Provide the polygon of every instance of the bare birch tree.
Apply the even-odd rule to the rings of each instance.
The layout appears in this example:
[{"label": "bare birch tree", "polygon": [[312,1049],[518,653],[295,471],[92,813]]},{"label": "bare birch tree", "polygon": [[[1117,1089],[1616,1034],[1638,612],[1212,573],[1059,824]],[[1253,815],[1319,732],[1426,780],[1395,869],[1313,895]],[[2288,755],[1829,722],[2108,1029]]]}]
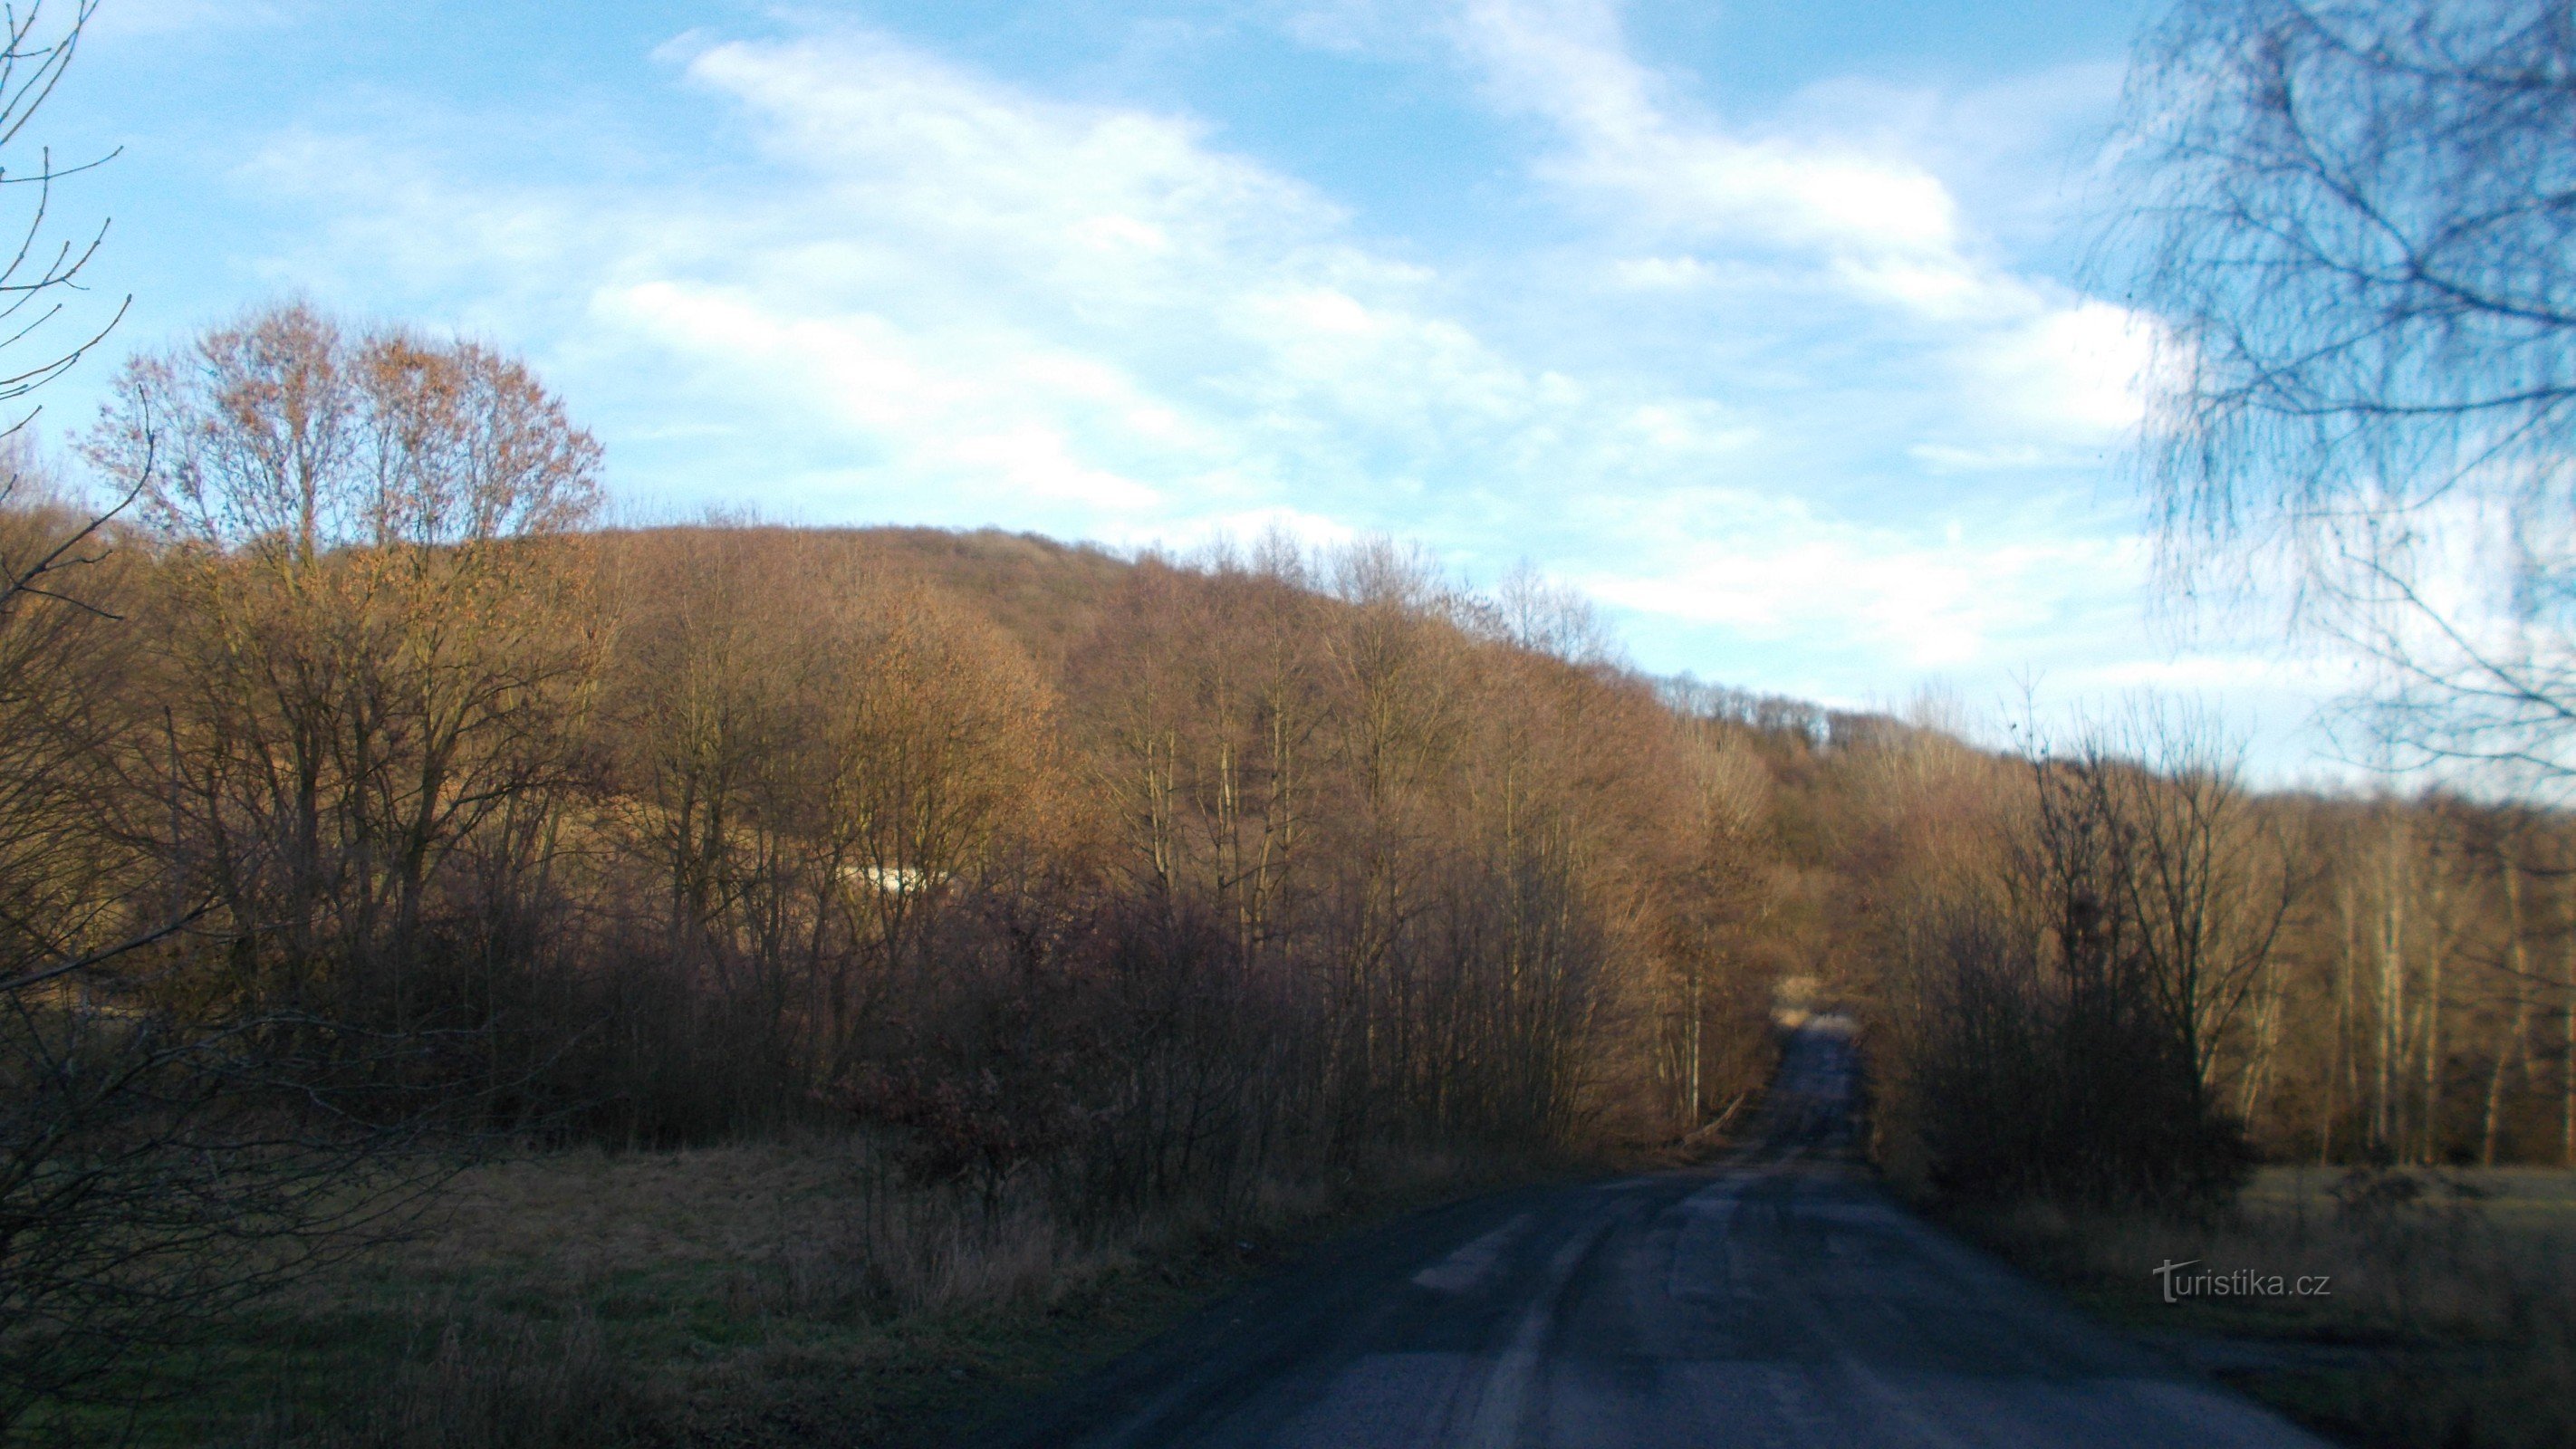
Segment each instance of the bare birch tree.
[{"label": "bare birch tree", "polygon": [[2244,564],[2233,583],[2290,592],[2302,616],[2376,658],[2384,676],[2364,715],[2408,761],[2465,760],[2566,781],[2576,759],[2576,309],[2576,133],[2567,123],[2576,84],[2576,19],[2551,0],[2186,0],[2144,38],[2131,79],[2133,222],[2111,254],[2127,266],[2128,299],[2162,324],[2146,459],[2177,575],[2204,582],[2213,556]]}]

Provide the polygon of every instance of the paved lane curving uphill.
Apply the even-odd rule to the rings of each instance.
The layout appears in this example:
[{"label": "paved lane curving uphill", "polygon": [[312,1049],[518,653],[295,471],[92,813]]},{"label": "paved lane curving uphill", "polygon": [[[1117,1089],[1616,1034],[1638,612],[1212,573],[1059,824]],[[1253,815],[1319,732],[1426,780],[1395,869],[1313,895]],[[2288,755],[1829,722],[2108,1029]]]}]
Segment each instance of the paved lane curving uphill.
[{"label": "paved lane curving uphill", "polygon": [[1670,1448],[1674,1446],[1950,1446],[2320,1449],[2322,1442],[2220,1387],[2172,1368],[1896,1206],[1848,1156],[1853,1067],[1847,1024],[1826,1017],[1792,1039],[1751,1150],[1718,1167],[1492,1197],[1434,1212],[1334,1245],[1289,1274],[1215,1306],[996,1443],[1136,1449]]}]

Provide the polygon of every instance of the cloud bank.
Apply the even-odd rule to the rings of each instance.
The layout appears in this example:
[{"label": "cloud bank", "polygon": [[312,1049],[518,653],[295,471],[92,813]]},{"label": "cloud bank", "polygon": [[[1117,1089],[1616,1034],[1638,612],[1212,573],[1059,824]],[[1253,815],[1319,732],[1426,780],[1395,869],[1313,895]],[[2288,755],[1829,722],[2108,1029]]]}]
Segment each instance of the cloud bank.
[{"label": "cloud bank", "polygon": [[1472,256],[1377,227],[1372,197],[1331,194],[1238,140],[1223,115],[1169,104],[1075,99],[947,57],[932,41],[859,26],[677,37],[658,56],[666,85],[715,117],[719,167],[680,177],[564,171],[522,182],[431,136],[294,132],[274,138],[244,174],[318,223],[278,250],[274,271],[354,295],[409,294],[535,353],[601,427],[629,494],[670,503],[727,502],[815,520],[997,524],[1124,543],[1185,542],[1277,524],[1314,539],[1395,532],[1486,578],[1525,557],[1617,607],[1645,663],[1849,702],[1897,696],[1935,674],[1991,685],[2018,671],[2166,668],[2141,628],[2146,551],[2101,485],[2105,458],[2137,415],[2138,320],[2015,264],[1942,175],[1940,150],[1845,97],[1731,121],[1686,74],[1641,61],[1614,6],[1587,0],[1477,0],[1424,15],[1349,8],[1295,18],[1277,41],[1460,78],[1456,103],[1508,139],[1518,201],[1553,218],[1542,237],[1485,239]]}]

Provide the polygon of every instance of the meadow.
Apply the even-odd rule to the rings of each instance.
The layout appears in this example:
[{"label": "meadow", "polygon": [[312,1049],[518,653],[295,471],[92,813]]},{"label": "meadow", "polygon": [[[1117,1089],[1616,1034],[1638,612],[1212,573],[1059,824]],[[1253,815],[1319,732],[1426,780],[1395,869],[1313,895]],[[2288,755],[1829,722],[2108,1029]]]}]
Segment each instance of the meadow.
[{"label": "meadow", "polygon": [[840,1138],[616,1154],[588,1148],[528,1155],[467,1169],[430,1199],[405,1233],[300,1286],[192,1348],[137,1359],[113,1386],[114,1409],[61,1410],[21,1429],[28,1441],[282,1449],[589,1449],[631,1445],[941,1445],[1141,1343],[1211,1296],[1279,1264],[1316,1238],[1490,1181],[1493,1170],[1434,1155],[1387,1162],[1333,1184],[1267,1187],[1226,1222],[1178,1210],[1105,1232],[1074,1230],[1037,1200],[1014,1197],[989,1215],[976,1195],[909,1185],[863,1144]]},{"label": "meadow", "polygon": [[[2576,1443],[2576,1173],[2543,1167],[2394,1169],[2301,1166],[2263,1168],[2231,1207],[2194,1219],[2037,1206],[1950,1216],[1980,1241],[2057,1283],[2088,1308],[2338,1440],[2358,1445],[2530,1449]],[[2168,1262],[2243,1283],[2287,1279],[2284,1294],[2167,1295],[2154,1269]],[[2330,1279],[2327,1291],[2299,1294],[2299,1279]]]}]

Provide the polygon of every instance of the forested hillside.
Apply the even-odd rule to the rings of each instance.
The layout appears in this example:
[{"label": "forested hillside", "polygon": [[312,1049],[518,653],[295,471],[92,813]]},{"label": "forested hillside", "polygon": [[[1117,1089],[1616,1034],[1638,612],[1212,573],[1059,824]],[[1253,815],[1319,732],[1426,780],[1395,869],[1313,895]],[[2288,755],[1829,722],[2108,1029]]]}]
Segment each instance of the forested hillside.
[{"label": "forested hillside", "polygon": [[1424,1152],[1530,1159],[1667,1147],[1726,1120],[1764,1080],[1779,1012],[1833,1005],[1856,1015],[1877,1080],[1876,1150],[1894,1171],[1952,1195],[2170,1201],[2224,1196],[2253,1159],[2576,1160],[2576,842],[2562,813],[2449,798],[2259,794],[2208,728],[2158,709],[2013,757],[1926,727],[1639,676],[1579,599],[1524,575],[1484,597],[1392,543],[1126,557],[1017,535],[733,526],[598,530],[598,448],[524,366],[487,350],[282,307],[130,368],[80,465],[129,505],[104,520],[25,480],[0,514],[0,922],[10,1154],[0,1179],[10,1309],[19,1407],[98,1371],[156,1326],[224,1306],[267,1280],[203,1271],[207,1255],[325,1241],[452,1145],[659,1147],[857,1133],[920,1189],[1093,1232],[1183,1206],[1221,1222],[1268,1192]]}]

